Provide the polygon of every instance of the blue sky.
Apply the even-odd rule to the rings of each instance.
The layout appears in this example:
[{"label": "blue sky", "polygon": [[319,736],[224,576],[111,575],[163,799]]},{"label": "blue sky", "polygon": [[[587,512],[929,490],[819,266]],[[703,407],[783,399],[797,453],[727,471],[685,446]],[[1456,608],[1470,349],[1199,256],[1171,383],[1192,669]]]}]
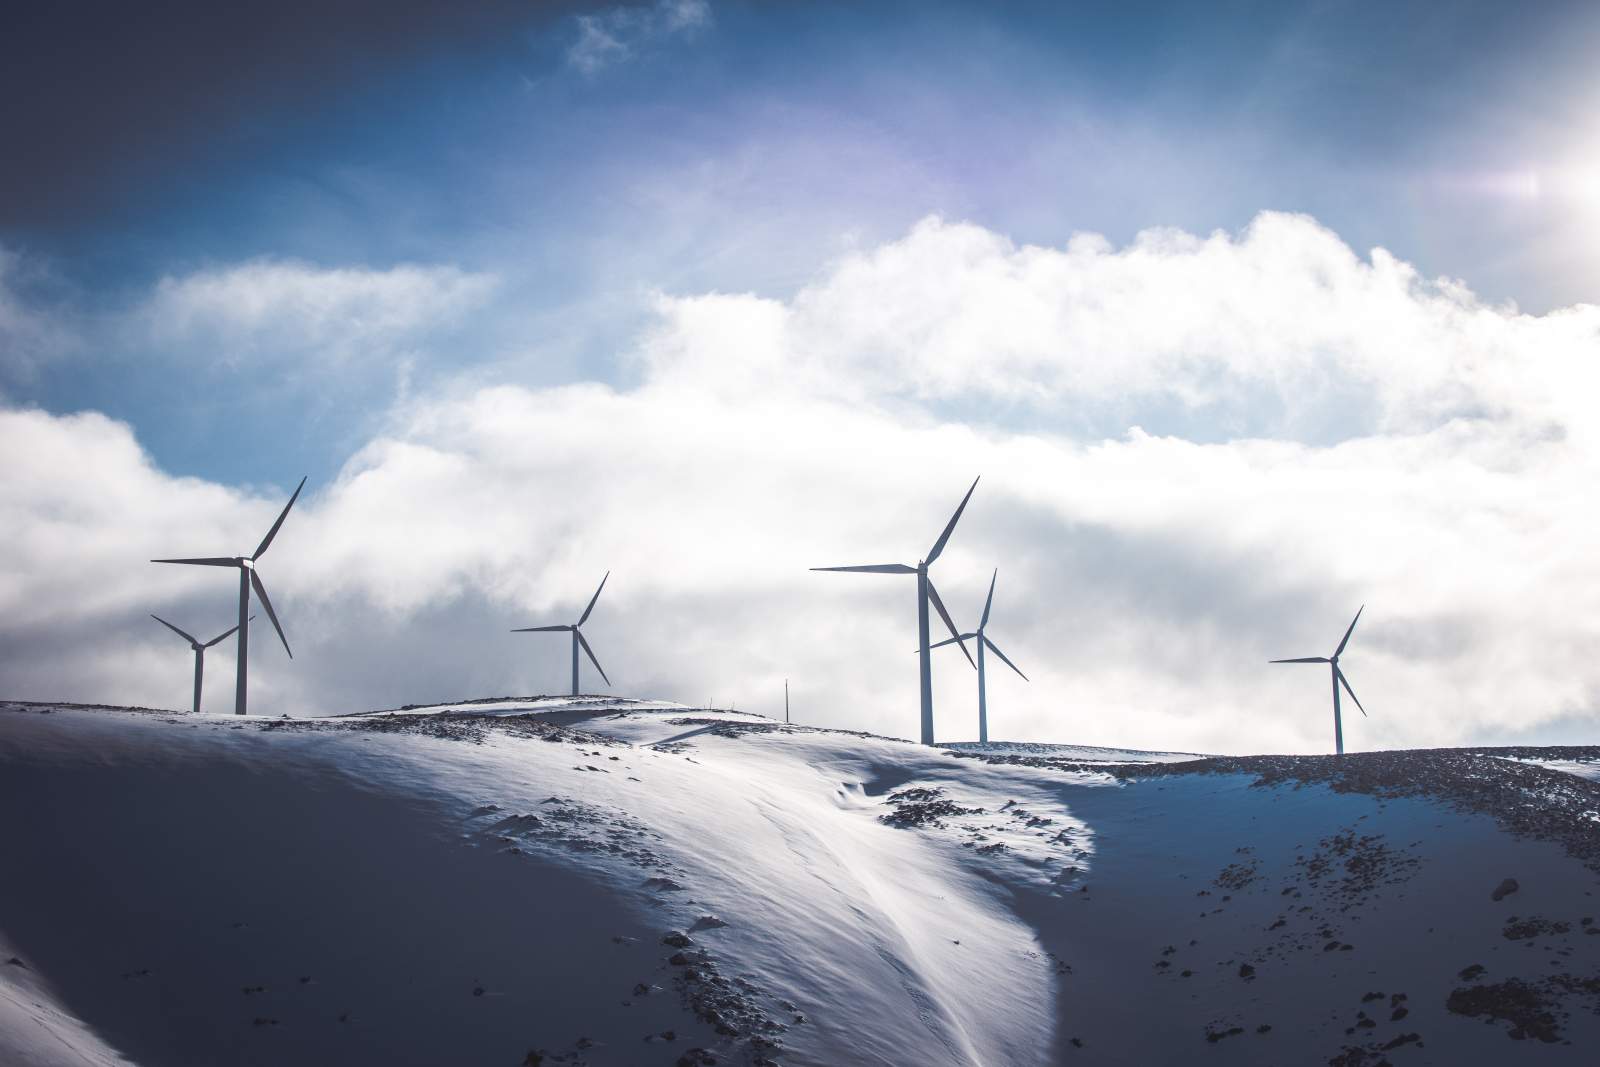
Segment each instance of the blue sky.
[{"label": "blue sky", "polygon": [[[112,470],[156,472],[151,492],[204,491],[192,504],[217,531],[243,523],[309,472],[306,522],[357,553],[356,524],[391,538],[419,484],[495,483],[549,510],[498,515],[499,498],[460,521],[547,548],[536,565],[436,530],[469,564],[427,545],[414,599],[365,585],[319,607],[326,625],[398,626],[432,613],[454,626],[516,624],[569,578],[577,598],[611,563],[579,548],[588,513],[594,542],[620,546],[638,513],[661,522],[698,490],[707,523],[808,506],[864,537],[892,535],[859,515],[893,480],[831,491],[826,478],[924,442],[961,469],[917,474],[903,504],[934,529],[952,491],[1002,455],[1044,465],[994,492],[1020,512],[978,542],[1008,553],[1039,582],[1083,583],[1092,558],[1122,561],[1101,606],[1121,620],[1093,693],[1124,706],[1186,707],[1182,663],[1130,682],[1151,604],[1196,650],[1226,647],[1222,618],[1267,639],[1305,596],[1338,627],[1378,580],[1354,557],[1303,580],[1287,559],[1262,589],[1258,539],[1367,485],[1385,486],[1356,521],[1410,531],[1520,518],[1477,550],[1537,556],[1544,523],[1506,501],[1508,470],[1553,496],[1591,460],[1559,383],[1585,376],[1600,278],[1600,11],[1582,3],[797,5],[662,0],[634,5],[292,3],[249,13],[182,4],[9,14],[0,43],[0,92],[27,103],[0,117],[0,390],[13,441],[60,464],[106,464],[65,478],[83,498],[106,497]],[[1455,634],[1428,678],[1493,638],[1494,598],[1443,603],[1421,586],[1415,616],[1385,639],[1396,659],[1425,632]],[[1060,471],[1072,468],[1097,489],[1121,473],[1180,492],[1201,466],[1233,516],[1074,495]],[[346,649],[362,670],[318,666],[285,694],[324,709],[315,685],[357,701],[395,668]],[[711,676],[635,636],[649,695],[703,695]],[[1581,672],[1539,697],[1527,723],[1590,722],[1600,679]],[[17,473],[9,504],[48,549],[55,517],[76,509]],[[701,590],[649,586],[658,610],[733,598],[684,542],[679,570],[706,579]],[[1198,722],[1159,719],[1197,745],[1238,746],[1221,688]],[[597,453],[637,474],[643,495],[633,513],[577,484],[618,474]],[[1325,470],[1324,497],[1289,500],[1273,472],[1297,464]],[[1454,506],[1419,503],[1417,485],[1444,486],[1463,465],[1485,474]],[[1092,548],[1063,572],[1044,554],[1069,536]],[[1220,567],[1238,580],[1231,608],[1204,602]],[[844,674],[831,694],[905,696]],[[1222,525],[1205,553],[1176,541],[1213,520]],[[157,655],[141,644],[97,652],[104,665]],[[1529,648],[1523,667],[1556,675],[1566,668]],[[813,470],[789,452],[796,440],[830,458]],[[104,610],[134,618],[145,584]],[[1491,582],[1508,598],[1549,572]],[[786,586],[755,603],[791,610],[797,591]],[[1497,689],[1473,713],[1486,724],[1506,697]],[[1046,735],[1046,690],[1025,729]],[[502,437],[505,411],[538,428]],[[673,412],[700,412],[677,445]],[[1169,600],[1138,583],[1146,573],[1172,586]],[[831,587],[819,595],[830,610],[854,601]],[[488,670],[482,686],[533,684]],[[514,562],[544,578],[507,582]],[[990,563],[972,558],[974,597]]]},{"label": "blue sky", "polygon": [[[234,481],[280,480],[283,465],[330,475],[393,393],[372,375],[270,375],[99,327],[164,278],[265,257],[335,268],[442,262],[501,278],[496,296],[427,342],[414,371],[425,379],[470,369],[524,383],[625,379],[614,354],[641,325],[650,292],[743,291],[786,296],[847,248],[894,238],[930,212],[991,227],[1019,242],[1055,245],[1084,230],[1121,242],[1150,226],[1237,230],[1262,209],[1308,212],[1359,249],[1381,244],[1428,274],[1463,278],[1483,297],[1538,311],[1580,300],[1600,283],[1591,237],[1572,232],[1572,205],[1550,195],[1533,204],[1494,185],[1600,150],[1588,56],[1600,41],[1600,19],[1580,5],[1284,4],[1208,5],[670,5],[606,8],[483,5],[475,18],[329,16],[320,5],[288,5],[263,43],[246,15],[212,18],[174,36],[171,19],[57,20],[8,36],[31,114],[6,123],[63,141],[47,174],[23,164],[9,183],[0,243],[30,266],[31,290],[84,319],[84,352],[3,384],[11,401],[65,412],[90,407],[134,422],[154,456],[174,470]],[[199,372],[207,404],[177,403],[176,382]],[[112,138],[81,117],[114,98]]]}]

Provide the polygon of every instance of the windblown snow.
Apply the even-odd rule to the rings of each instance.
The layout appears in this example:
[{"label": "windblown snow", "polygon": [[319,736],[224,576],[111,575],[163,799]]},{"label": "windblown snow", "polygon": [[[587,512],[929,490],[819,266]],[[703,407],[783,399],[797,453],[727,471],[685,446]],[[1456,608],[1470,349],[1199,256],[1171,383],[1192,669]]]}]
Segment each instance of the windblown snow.
[{"label": "windblown snow", "polygon": [[2,704],[0,715],[0,1064],[783,1064],[994,1065],[1201,1062],[1264,1064],[1590,1063],[1600,1031],[1600,791],[1594,750],[1454,751],[1228,759],[1065,746],[957,745],[938,750],[863,734],[788,726],[759,716],[598,697],[476,701],[316,720],[196,716],[145,710]]}]

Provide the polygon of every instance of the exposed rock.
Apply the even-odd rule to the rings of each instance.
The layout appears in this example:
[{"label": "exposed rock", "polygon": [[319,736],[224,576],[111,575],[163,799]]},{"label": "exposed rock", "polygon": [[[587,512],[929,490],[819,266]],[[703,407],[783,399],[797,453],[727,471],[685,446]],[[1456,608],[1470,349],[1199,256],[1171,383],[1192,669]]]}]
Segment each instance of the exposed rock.
[{"label": "exposed rock", "polygon": [[1502,931],[1504,937],[1509,940],[1527,940],[1541,936],[1567,933],[1571,927],[1565,922],[1534,917],[1530,917],[1523,919],[1513,916]]},{"label": "exposed rock", "polygon": [[904,828],[931,826],[943,826],[943,818],[984,813],[983,809],[963,807],[943,798],[943,790],[936,788],[916,787],[889,794],[886,799],[896,810],[879,817],[881,821],[889,825]]},{"label": "exposed rock", "polygon": [[1243,1027],[1238,1025],[1230,1025],[1225,1021],[1214,1021],[1207,1024],[1204,1033],[1205,1041],[1214,1044],[1226,1038],[1244,1033]]},{"label": "exposed rock", "polygon": [[1560,1023],[1547,996],[1539,987],[1515,978],[1498,983],[1471,987],[1460,987],[1452,991],[1447,999],[1446,1006],[1452,1013],[1475,1017],[1504,1020],[1510,1023],[1509,1037],[1518,1040],[1533,1037],[1544,1042],[1555,1042],[1560,1037]]}]

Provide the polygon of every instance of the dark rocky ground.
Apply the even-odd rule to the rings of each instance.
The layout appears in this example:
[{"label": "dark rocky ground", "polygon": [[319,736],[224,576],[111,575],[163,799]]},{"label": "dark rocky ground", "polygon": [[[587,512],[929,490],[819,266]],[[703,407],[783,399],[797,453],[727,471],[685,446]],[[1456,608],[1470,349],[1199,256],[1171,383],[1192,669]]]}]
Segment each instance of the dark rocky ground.
[{"label": "dark rocky ground", "polygon": [[1514,835],[1557,842],[1592,870],[1600,874],[1600,782],[1518,760],[1558,760],[1585,763],[1600,762],[1600,746],[1519,747],[1352,752],[1343,756],[1220,756],[1166,763],[1093,764],[1051,757],[954,752],[959,756],[992,762],[1104,773],[1123,780],[1143,780],[1187,774],[1247,774],[1256,776],[1256,785],[1325,784],[1337,792],[1362,793],[1380,797],[1419,797],[1442,801],[1461,810],[1491,815]]}]

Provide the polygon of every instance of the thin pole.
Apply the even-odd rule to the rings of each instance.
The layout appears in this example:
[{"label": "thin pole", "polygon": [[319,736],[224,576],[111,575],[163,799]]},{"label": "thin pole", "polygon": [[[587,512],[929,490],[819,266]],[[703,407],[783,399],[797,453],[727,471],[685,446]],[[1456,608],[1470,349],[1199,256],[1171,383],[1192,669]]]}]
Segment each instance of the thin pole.
[{"label": "thin pole", "polygon": [[1333,690],[1334,719],[1336,740],[1336,754],[1343,756],[1342,727],[1337,663],[1335,662],[1331,670]]},{"label": "thin pole", "polygon": [[928,581],[927,566],[925,562],[919,564],[917,571],[918,599],[920,694],[921,709],[920,714],[921,743],[928,746],[934,745],[933,708],[931,686],[931,673],[928,607]]},{"label": "thin pole", "polygon": [[241,563],[240,572],[239,621],[237,635],[237,657],[235,714],[239,716],[247,715],[247,679],[250,578],[249,569]]},{"label": "thin pole", "polygon": [[979,699],[979,741],[984,744],[988,743],[986,704],[985,664],[984,636],[980,628],[977,637],[977,664]]}]

